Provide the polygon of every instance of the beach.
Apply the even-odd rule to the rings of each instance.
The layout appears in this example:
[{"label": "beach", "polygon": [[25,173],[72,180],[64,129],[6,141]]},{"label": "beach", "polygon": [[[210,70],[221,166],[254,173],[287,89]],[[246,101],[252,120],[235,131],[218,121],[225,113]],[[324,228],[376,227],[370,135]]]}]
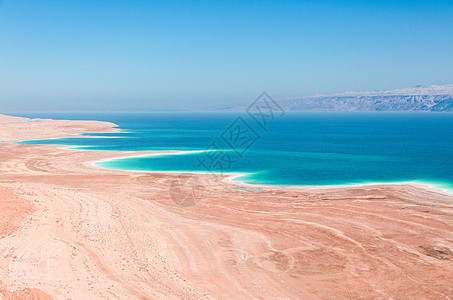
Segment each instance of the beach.
[{"label": "beach", "polygon": [[[208,175],[148,172],[115,171],[96,167],[93,163],[114,158],[160,153],[156,152],[66,150],[59,146],[13,144],[23,140],[71,137],[87,132],[98,133],[115,131],[115,124],[95,121],[61,121],[0,116],[0,252],[0,298],[9,299],[427,299],[452,299],[453,292],[453,195],[428,186],[416,184],[380,184],[342,187],[287,187],[246,185],[224,177],[213,181]],[[190,194],[193,188],[201,193],[196,196]],[[189,189],[179,186],[188,183]]]}]

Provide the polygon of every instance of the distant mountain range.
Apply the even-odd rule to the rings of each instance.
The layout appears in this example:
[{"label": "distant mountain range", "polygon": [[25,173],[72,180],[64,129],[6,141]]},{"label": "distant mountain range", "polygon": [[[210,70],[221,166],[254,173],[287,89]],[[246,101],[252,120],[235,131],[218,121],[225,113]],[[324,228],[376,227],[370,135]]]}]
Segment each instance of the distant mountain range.
[{"label": "distant mountain range", "polygon": [[[395,89],[397,90],[377,91],[350,92],[327,95],[320,95],[310,96],[292,99],[274,99],[283,110],[288,111],[392,111],[453,111],[453,83],[446,85],[436,85],[424,86],[420,85],[409,88]],[[237,106],[220,109],[237,111],[246,109],[242,106]]]},{"label": "distant mountain range", "polygon": [[348,92],[339,94],[325,95],[319,95],[292,99],[280,100],[276,102],[286,111],[453,111],[453,84],[445,85],[418,86],[394,90],[382,91]]}]

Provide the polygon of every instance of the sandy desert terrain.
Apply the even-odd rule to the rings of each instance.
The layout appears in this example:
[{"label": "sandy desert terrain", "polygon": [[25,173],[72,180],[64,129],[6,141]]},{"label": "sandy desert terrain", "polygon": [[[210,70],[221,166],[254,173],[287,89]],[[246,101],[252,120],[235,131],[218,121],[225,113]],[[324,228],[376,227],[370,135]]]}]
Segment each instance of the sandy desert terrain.
[{"label": "sandy desert terrain", "polygon": [[[439,190],[416,184],[370,185],[351,187],[316,187],[284,188],[268,186],[252,187],[227,180],[213,180],[207,175],[150,173],[106,170],[92,166],[92,161],[138,154],[130,152],[87,151],[65,150],[57,146],[19,145],[12,142],[31,139],[74,136],[82,132],[113,132],[113,124],[101,122],[37,120],[0,116],[0,299],[453,299],[453,196]],[[193,189],[199,193],[191,199]]]}]

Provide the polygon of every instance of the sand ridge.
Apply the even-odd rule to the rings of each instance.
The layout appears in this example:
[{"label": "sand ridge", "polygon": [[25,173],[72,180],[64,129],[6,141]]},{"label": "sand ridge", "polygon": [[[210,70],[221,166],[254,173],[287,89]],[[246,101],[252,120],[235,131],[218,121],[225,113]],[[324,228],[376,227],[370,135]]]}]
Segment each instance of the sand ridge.
[{"label": "sand ridge", "polygon": [[453,196],[420,186],[407,184],[325,188],[285,188],[265,186],[253,191],[248,185],[196,175],[204,187],[202,197],[186,206],[171,197],[170,188],[176,182],[192,183],[193,174],[174,174],[116,171],[92,167],[91,162],[112,158],[137,155],[133,152],[88,151],[66,150],[53,146],[10,144],[17,140],[70,136],[76,136],[81,132],[108,132],[114,130],[111,123],[78,121],[38,121],[0,116],[0,172],[0,206],[4,223],[15,225],[0,228],[4,232],[0,240],[0,299],[13,299],[27,296],[34,299],[191,299],[453,299]]}]

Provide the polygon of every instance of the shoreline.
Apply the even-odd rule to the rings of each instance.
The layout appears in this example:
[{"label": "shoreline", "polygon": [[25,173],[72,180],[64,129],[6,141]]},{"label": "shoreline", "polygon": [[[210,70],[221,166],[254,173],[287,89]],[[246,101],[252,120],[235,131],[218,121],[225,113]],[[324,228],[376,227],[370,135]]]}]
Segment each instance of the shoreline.
[{"label": "shoreline", "polygon": [[134,155],[116,158],[112,158],[91,162],[89,165],[103,169],[130,172],[161,173],[164,174],[185,174],[208,175],[211,173],[225,177],[221,179],[234,184],[244,185],[254,187],[268,187],[291,188],[311,188],[315,189],[320,188],[342,188],[368,186],[402,185],[411,185],[452,196],[453,196],[453,188],[449,189],[441,186],[443,184],[449,185],[449,183],[442,183],[438,184],[426,181],[418,180],[406,181],[384,182],[349,183],[341,184],[309,185],[290,185],[276,184],[254,183],[245,182],[240,180],[234,180],[252,173],[244,172],[226,172],[222,173],[216,172],[192,171],[186,171],[182,170],[170,171],[137,170],[123,169],[108,168],[97,165],[99,163],[119,160],[133,158],[148,157],[158,155],[180,155],[203,152],[205,150],[191,150],[187,151],[175,150],[163,150],[168,152],[152,154]]},{"label": "shoreline", "polygon": [[[290,185],[280,184],[250,183],[234,179],[236,179],[251,173],[231,172],[221,173],[213,172],[212,173],[224,176],[224,180],[228,182],[255,187],[269,187],[292,188],[341,188],[367,186],[396,185],[410,185],[419,186],[429,190],[435,191],[449,195],[453,195],[453,185],[450,183],[435,183],[421,180],[399,181],[377,182],[355,183],[336,184],[314,185]],[[180,155],[203,152],[207,150],[175,150],[171,149],[159,150],[122,151],[114,150],[96,150],[82,149],[91,146],[77,145],[62,145],[42,144],[45,145],[64,147],[61,149],[77,151],[120,152],[138,153],[122,157],[108,158],[88,163],[90,166],[104,169],[129,172],[143,172],[169,174],[196,174],[205,175],[211,173],[202,171],[182,171],[184,170],[168,171],[136,170],[106,168],[96,165],[99,163],[112,161],[131,158],[144,157],[159,155]],[[81,135],[86,133],[90,134],[103,133],[105,132],[82,132],[75,136],[68,136],[48,138],[42,140],[57,139],[62,139],[70,137],[89,138],[118,138],[120,137],[89,136]],[[119,125],[112,123],[112,133],[127,133],[126,129],[119,128]],[[0,114],[2,116],[27,120],[27,118],[4,115]],[[56,121],[51,119],[45,119],[38,118],[29,120],[37,120],[38,121],[47,120]],[[91,122],[109,123],[110,122],[92,120]],[[441,185],[450,185],[452,188],[443,187]],[[147,152],[147,154],[137,154],[140,152]],[[35,139],[32,141],[37,141],[42,139]],[[14,143],[24,142],[25,140]]]},{"label": "shoreline", "polygon": [[[314,188],[345,188],[350,187],[373,186],[398,185],[412,185],[422,187],[429,190],[449,195],[453,195],[453,187],[451,188],[442,187],[442,185],[450,185],[450,183],[441,183],[437,184],[432,182],[420,180],[400,181],[378,182],[354,183],[315,185],[291,185],[277,184],[255,183],[250,183],[235,179],[252,173],[229,172],[221,173],[215,172],[193,171],[186,171],[182,170],[168,171],[138,170],[108,168],[99,166],[98,163],[107,162],[125,159],[147,157],[159,155],[181,155],[204,152],[206,150],[142,150],[138,151],[100,150],[96,150],[82,149],[89,146],[79,145],[62,145],[42,144],[44,145],[57,146],[62,147],[61,149],[74,151],[121,152],[131,152],[133,153],[148,152],[148,154],[134,154],[122,157],[108,158],[95,161],[89,163],[90,166],[103,169],[127,172],[140,172],[151,173],[174,174],[191,174],[206,175],[211,173],[225,177],[223,180],[230,182],[233,184],[238,183],[237,184],[255,187],[268,187],[291,188]],[[80,135],[81,138],[94,138],[91,136],[86,136]],[[105,138],[101,136],[95,138]],[[51,139],[61,139],[57,137]],[[41,144],[32,144],[36,146]],[[123,129],[118,128],[121,132]],[[104,137],[107,138],[114,138],[112,137]]]},{"label": "shoreline", "polygon": [[[235,185],[252,187],[252,189],[261,187],[274,188],[307,189],[343,189],[358,187],[395,186],[413,186],[424,189],[428,191],[442,194],[448,196],[453,196],[453,189],[441,187],[442,183],[436,186],[436,183],[421,181],[420,180],[396,182],[375,182],[343,184],[309,185],[286,185],[276,184],[250,183],[234,179],[251,174],[249,173],[240,173],[236,172],[226,173],[221,173],[211,172],[223,176],[222,181]],[[85,147],[82,145],[77,146],[42,144],[48,146],[62,147],[63,150],[78,151],[109,152],[118,152],[116,153],[127,152],[132,153],[131,155],[111,158],[107,158],[86,163],[87,166],[108,170],[126,172],[149,173],[173,175],[178,174],[182,175],[187,174],[193,174],[205,176],[210,172],[196,171],[161,171],[139,170],[117,169],[101,167],[98,163],[138,157],[145,157],[159,155],[181,155],[202,152],[206,150],[152,150],[130,151],[106,150],[99,150],[77,149]],[[109,122],[92,120],[87,122],[95,122],[112,124],[111,131],[91,132],[81,132],[76,135],[72,135],[48,138],[42,140],[52,139],[61,139],[73,137],[84,138],[93,138],[93,136],[86,136],[82,134],[110,133],[108,132],[117,133],[129,132],[124,129],[119,128],[119,125]],[[27,118],[4,115],[0,114],[0,117],[3,116],[28,120]],[[56,121],[52,119],[44,119],[38,118],[36,119],[28,119],[32,121],[35,120],[40,121],[47,120]],[[147,154],[135,154],[140,152],[147,152]],[[96,138],[113,138],[100,136]],[[21,145],[20,142],[14,142]],[[35,140],[40,140],[42,139],[32,139]]]},{"label": "shoreline", "polygon": [[228,172],[222,173],[214,172],[192,171],[185,171],[181,170],[173,171],[165,171],[118,169],[112,168],[108,168],[97,165],[98,163],[138,157],[147,157],[157,155],[177,155],[184,154],[187,152],[191,153],[202,152],[197,150],[191,151],[167,150],[165,151],[177,151],[177,152],[136,155],[108,159],[90,162],[90,166],[108,170],[127,172],[152,173],[165,174],[184,174],[205,175],[209,175],[210,173],[222,176],[224,181],[229,182],[233,184],[254,187],[261,187],[294,188],[307,189],[332,188],[365,187],[393,185],[410,185],[420,187],[432,191],[445,194],[453,197],[453,189],[443,188],[439,185],[429,182],[416,180],[412,181],[378,182],[356,183],[313,185],[288,185],[276,184],[254,183],[245,182],[240,180],[236,180],[236,179],[247,175],[251,173]]}]

